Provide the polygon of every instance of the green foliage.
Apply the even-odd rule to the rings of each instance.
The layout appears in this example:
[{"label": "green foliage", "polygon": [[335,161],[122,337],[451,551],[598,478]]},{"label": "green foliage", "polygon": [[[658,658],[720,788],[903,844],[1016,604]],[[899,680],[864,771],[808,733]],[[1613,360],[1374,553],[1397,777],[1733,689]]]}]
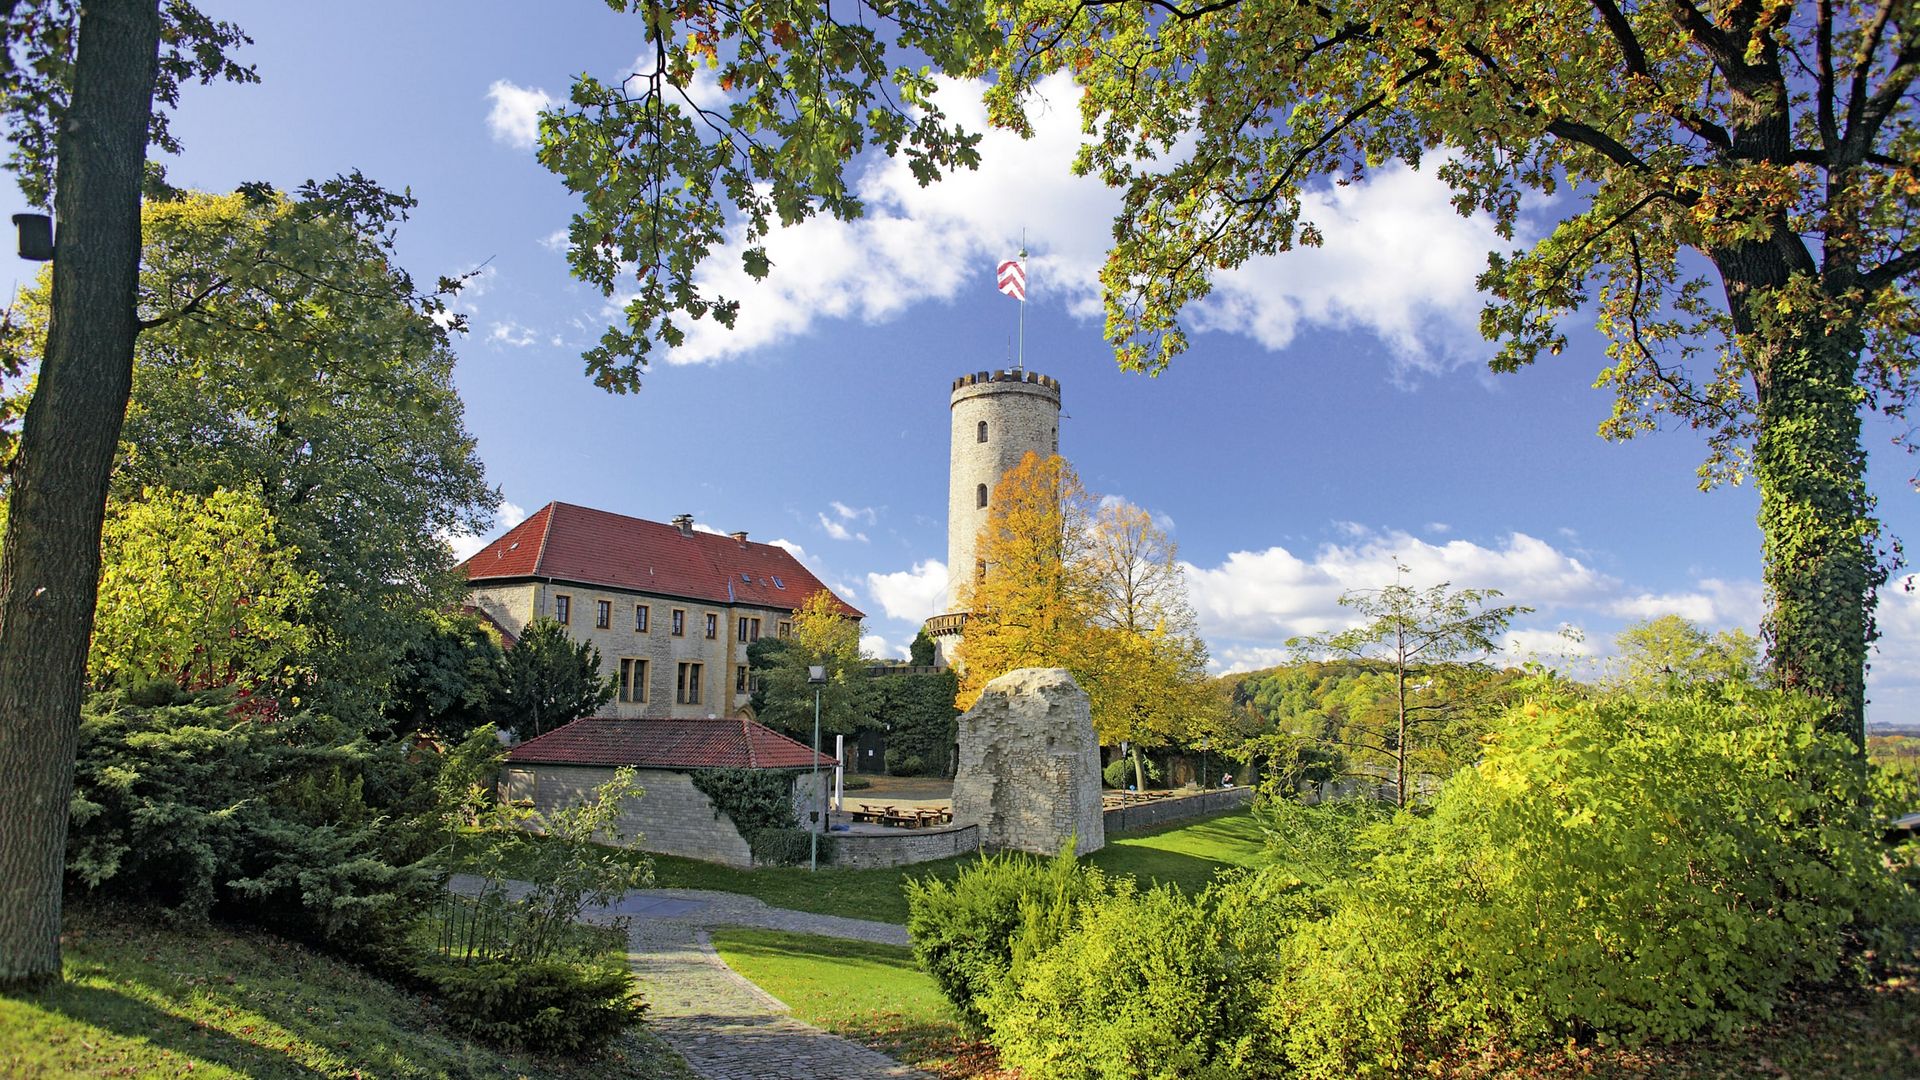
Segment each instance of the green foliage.
[{"label": "green foliage", "polygon": [[[809,859],[808,832],[800,826],[793,803],[793,772],[743,768],[710,768],[689,771],[688,775],[693,785],[713,803],[716,820],[724,814],[748,843],[755,861],[776,865],[794,865]],[[823,850],[829,848],[823,836]]]},{"label": "green foliage", "polygon": [[835,848],[835,839],[832,833],[815,833],[807,829],[795,827],[766,827],[758,830],[749,837],[750,854],[755,866],[797,866],[805,864],[816,857],[820,864],[831,864]]},{"label": "green foliage", "polygon": [[493,713],[497,724],[512,730],[524,741],[592,713],[616,694],[616,679],[601,674],[601,652],[589,641],[573,642],[564,625],[543,616],[528,623],[514,647],[506,651],[506,671]]},{"label": "green foliage", "polygon": [[906,880],[905,887],[909,910],[907,928],[918,959],[971,1028],[985,1026],[987,999],[1005,983],[1016,963],[1043,950],[1068,924],[1072,905],[1107,888],[1100,871],[1074,862],[1070,844],[1062,855],[1045,861],[1018,854],[985,855],[950,880],[931,877]]},{"label": "green foliage", "polygon": [[247,690],[295,690],[299,679],[291,665],[310,648],[314,632],[300,622],[317,592],[318,574],[298,569],[298,551],[278,545],[274,516],[256,497],[218,488],[205,498],[148,487],[133,501],[110,501],[102,538],[101,575],[88,663],[89,677],[98,686],[162,675],[189,689],[236,684]]},{"label": "green foliage", "polygon": [[[588,906],[607,906],[652,881],[652,862],[644,855],[618,849],[621,844],[639,839],[623,835],[618,824],[626,801],[644,796],[631,768],[619,768],[610,779],[576,802],[548,813],[497,804],[482,822],[499,833],[499,842],[485,847],[475,869],[484,880],[471,902],[452,900],[440,909],[437,946],[441,953],[465,962],[488,958],[533,962],[562,958],[580,950],[576,924]],[[524,894],[509,900],[506,880],[509,869],[531,886]]]},{"label": "green foliage", "polygon": [[[781,646],[765,648],[761,653],[760,691],[755,698],[759,722],[806,740],[812,735],[817,702],[822,733],[851,733],[874,724],[875,692],[866,671],[870,661],[860,653],[860,623],[845,615],[838,601],[824,589],[807,598],[793,615],[792,634]],[[809,682],[809,667],[824,666],[826,683],[816,685]]]},{"label": "green foliage", "polygon": [[423,968],[419,973],[434,985],[452,1025],[500,1046],[578,1056],[589,1054],[605,1046],[645,1014],[631,973],[622,965],[585,966],[552,960],[532,961],[489,959],[468,963],[438,963]]},{"label": "green foliage", "polygon": [[940,672],[875,676],[871,679],[877,716],[887,729],[887,771],[893,775],[947,775],[952,771],[959,710],[953,706],[959,680],[950,668]]},{"label": "green foliage", "polygon": [[1136,787],[1139,773],[1143,771],[1149,783],[1158,782],[1162,775],[1158,765],[1150,758],[1140,755],[1138,768],[1134,756],[1117,756],[1105,766],[1102,772],[1103,781],[1108,788],[1130,790]]},{"label": "green foliage", "polygon": [[1341,727],[1338,739],[1351,764],[1389,780],[1392,801],[1403,807],[1414,801],[1421,776],[1442,778],[1462,762],[1460,754],[1445,752],[1460,733],[1448,731],[1492,678],[1484,659],[1498,649],[1498,639],[1515,617],[1533,609],[1514,605],[1487,606],[1502,595],[1498,590],[1452,589],[1446,582],[1420,590],[1404,583],[1409,569],[1400,565],[1394,585],[1343,593],[1339,603],[1354,610],[1367,621],[1350,629],[1288,640],[1289,647],[1306,657],[1330,655],[1376,663],[1384,670],[1370,701],[1359,706]]},{"label": "green foliage", "polygon": [[909,663],[914,666],[923,667],[934,666],[937,662],[937,644],[923,627],[917,631],[909,649]]},{"label": "green foliage", "polygon": [[359,951],[390,940],[433,892],[433,879],[417,864],[423,835],[405,795],[425,788],[427,779],[397,745],[371,747],[335,720],[304,712],[268,723],[235,712],[231,694],[214,691],[186,695],[161,684],[145,687],[145,705],[116,692],[93,696],[82,718],[66,860],[72,880],[90,890],[141,899],[183,919],[200,920],[217,911]]},{"label": "green foliage", "polygon": [[1267,985],[1277,970],[1278,945],[1301,912],[1297,887],[1269,875],[1226,882],[1193,897],[1166,886],[1143,892],[1124,880],[1109,892],[1084,899],[1074,911],[1071,928],[1030,959],[987,1000],[988,1022],[1003,1064],[1037,1080],[1124,1077],[1233,1078],[1274,1074],[1276,1033],[1266,1022]]},{"label": "green foliage", "polygon": [[1758,663],[1758,642],[1739,627],[1710,636],[1690,621],[1676,614],[1670,614],[1628,625],[1616,637],[1616,669],[1608,681],[1616,687],[1638,693],[1654,693],[1699,682],[1731,681],[1757,682],[1760,671]]},{"label": "green foliage", "polygon": [[398,731],[420,732],[446,739],[462,737],[485,720],[491,726],[504,695],[508,668],[506,657],[493,632],[475,616],[440,612],[425,612],[396,665],[384,713]]},{"label": "green foliage", "polygon": [[1377,800],[1366,798],[1342,798],[1310,805],[1288,797],[1267,797],[1256,802],[1252,812],[1264,836],[1267,854],[1272,863],[1294,878],[1317,890],[1351,880],[1375,852],[1369,845],[1373,827],[1390,820],[1393,810]]},{"label": "green foliage", "polygon": [[1321,891],[1333,913],[1289,939],[1270,1011],[1294,1067],[1310,1073],[1400,1072],[1466,1044],[1535,1042],[1596,1034],[1629,1040],[1683,1038],[1767,1018],[1790,985],[1846,978],[1860,952],[1917,917],[1914,895],[1888,874],[1869,810],[1875,799],[1846,739],[1820,732],[1821,707],[1804,699],[1728,686],[1663,700],[1549,701],[1522,706],[1498,729],[1483,763],[1454,777],[1427,818],[1403,815],[1365,835],[1359,846],[1376,851],[1355,876]]},{"label": "green foliage", "polygon": [[[393,230],[414,204],[356,175],[305,185],[291,196],[254,184],[229,194],[176,193],[148,201],[143,212],[143,253],[132,395],[116,455],[112,491],[118,503],[136,502],[147,487],[207,498],[222,490],[246,493],[269,513],[278,544],[320,584],[293,616],[314,637],[302,660],[319,678],[317,700],[341,718],[372,720],[423,611],[448,608],[460,595],[444,536],[478,531],[489,525],[499,496],[488,487],[455,388],[446,297],[457,281],[424,293],[395,260]],[[19,320],[0,333],[0,347],[37,358],[46,332],[48,294],[37,287],[22,295]]]}]

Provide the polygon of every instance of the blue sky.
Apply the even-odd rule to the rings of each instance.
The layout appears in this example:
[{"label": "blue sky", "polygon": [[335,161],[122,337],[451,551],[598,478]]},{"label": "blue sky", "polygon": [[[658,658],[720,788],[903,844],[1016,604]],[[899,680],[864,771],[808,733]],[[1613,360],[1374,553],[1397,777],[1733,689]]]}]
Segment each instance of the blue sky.
[{"label": "blue sky", "polygon": [[[983,171],[922,191],[887,161],[869,162],[860,179],[870,216],[858,225],[818,222],[773,242],[774,277],[744,290],[740,331],[700,330],[627,398],[604,395],[581,376],[579,355],[610,317],[606,300],[567,277],[562,244],[572,199],[532,158],[532,118],[544,99],[565,97],[572,74],[625,75],[641,52],[640,21],[591,2],[251,5],[205,1],[202,8],[247,28],[260,85],[187,89],[173,126],[187,150],[167,163],[173,182],[214,191],[261,179],[283,186],[356,168],[421,200],[400,238],[403,261],[421,279],[486,267],[457,305],[472,316],[456,376],[481,455],[512,516],[558,499],[659,520],[690,512],[705,526],[785,542],[868,616],[869,646],[898,656],[920,619],[943,606],[948,383],[1009,359],[1019,306],[994,290],[993,267],[1027,235],[1032,252],[1024,359],[1065,384],[1061,446],[1093,491],[1125,497],[1170,521],[1217,670],[1277,663],[1287,636],[1339,624],[1339,592],[1386,582],[1397,558],[1423,582],[1494,587],[1538,611],[1517,623],[1512,649],[1585,672],[1601,665],[1625,622],[1675,610],[1715,629],[1758,622],[1760,561],[1753,489],[1696,490],[1701,441],[1682,428],[1614,446],[1593,435],[1611,400],[1588,385],[1602,364],[1598,338],[1578,321],[1568,353],[1514,376],[1487,374],[1471,280],[1497,242],[1485,222],[1459,219],[1431,178],[1393,168],[1311,202],[1328,246],[1238,271],[1195,319],[1191,350],[1157,380],[1117,371],[1101,338],[1093,278],[1107,237],[1112,195],[1066,174],[1077,122],[1069,105],[1040,114],[1035,142],[990,134]],[[1884,639],[1871,678],[1873,720],[1920,719],[1920,600],[1895,588],[1881,606]],[[1896,428],[1875,420],[1867,428],[1873,487],[1892,533],[1920,546],[1920,507],[1909,478],[1920,463],[1889,445]],[[26,281],[34,268],[8,257],[0,286]],[[969,108],[966,86],[953,87],[954,109]],[[1574,646],[1556,634],[1565,625],[1585,633]],[[8,186],[0,215],[22,208]]]}]

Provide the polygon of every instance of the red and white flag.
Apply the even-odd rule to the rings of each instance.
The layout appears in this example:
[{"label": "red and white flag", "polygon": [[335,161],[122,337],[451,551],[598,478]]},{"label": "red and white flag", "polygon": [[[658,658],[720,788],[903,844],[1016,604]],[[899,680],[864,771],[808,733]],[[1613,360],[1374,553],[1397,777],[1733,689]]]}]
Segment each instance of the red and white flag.
[{"label": "red and white flag", "polygon": [[1026,275],[1023,260],[1018,257],[1001,262],[998,267],[998,291],[1024,302],[1026,298]]}]

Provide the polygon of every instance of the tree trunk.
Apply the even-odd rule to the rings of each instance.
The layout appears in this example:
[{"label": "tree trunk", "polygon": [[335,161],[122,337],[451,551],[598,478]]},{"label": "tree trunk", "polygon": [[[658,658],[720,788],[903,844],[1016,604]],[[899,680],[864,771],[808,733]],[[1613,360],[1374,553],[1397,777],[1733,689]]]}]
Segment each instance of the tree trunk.
[{"label": "tree trunk", "polygon": [[130,392],[141,238],[140,195],[161,25],[158,0],[90,0],[82,7],[71,101],[57,136],[54,209],[58,228],[48,335],[37,388],[26,414],[12,477],[8,532],[0,566],[0,972],[0,986],[54,981],[60,975],[59,927],[66,833],[78,721],[98,576],[101,528],[111,465]]},{"label": "tree trunk", "polygon": [[1763,533],[1764,575],[1770,603],[1764,623],[1774,678],[1782,687],[1800,690],[1834,703],[1825,725],[1864,747],[1864,683],[1867,648],[1873,637],[1872,606],[1877,588],[1887,577],[1876,556],[1878,526],[1865,482],[1865,453],[1861,445],[1860,390],[1854,381],[1860,343],[1857,330],[1807,316],[1786,324],[1765,360],[1766,386],[1759,403],[1754,473],[1762,497],[1758,523]]}]

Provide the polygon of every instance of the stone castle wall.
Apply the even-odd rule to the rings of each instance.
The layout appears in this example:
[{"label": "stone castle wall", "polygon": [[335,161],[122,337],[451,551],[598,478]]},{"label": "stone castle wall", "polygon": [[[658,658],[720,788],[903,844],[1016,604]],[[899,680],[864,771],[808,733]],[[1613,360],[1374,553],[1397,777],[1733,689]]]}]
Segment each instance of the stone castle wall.
[{"label": "stone castle wall", "polygon": [[[751,850],[727,816],[716,813],[711,800],[694,786],[687,774],[670,770],[637,769],[635,778],[644,790],[644,795],[624,802],[617,822],[625,845],[648,851],[678,855],[739,867],[751,866]],[[516,801],[526,800],[544,814],[584,801],[599,786],[611,780],[615,770],[610,767],[509,763],[502,772],[503,795]]]},{"label": "stone castle wall", "polygon": [[954,825],[979,825],[982,847],[1055,855],[1071,837],[1077,855],[1105,846],[1098,744],[1091,723],[1088,697],[1065,668],[1037,668],[1012,671],[989,682],[974,706],[958,722],[959,760],[951,798]]}]

